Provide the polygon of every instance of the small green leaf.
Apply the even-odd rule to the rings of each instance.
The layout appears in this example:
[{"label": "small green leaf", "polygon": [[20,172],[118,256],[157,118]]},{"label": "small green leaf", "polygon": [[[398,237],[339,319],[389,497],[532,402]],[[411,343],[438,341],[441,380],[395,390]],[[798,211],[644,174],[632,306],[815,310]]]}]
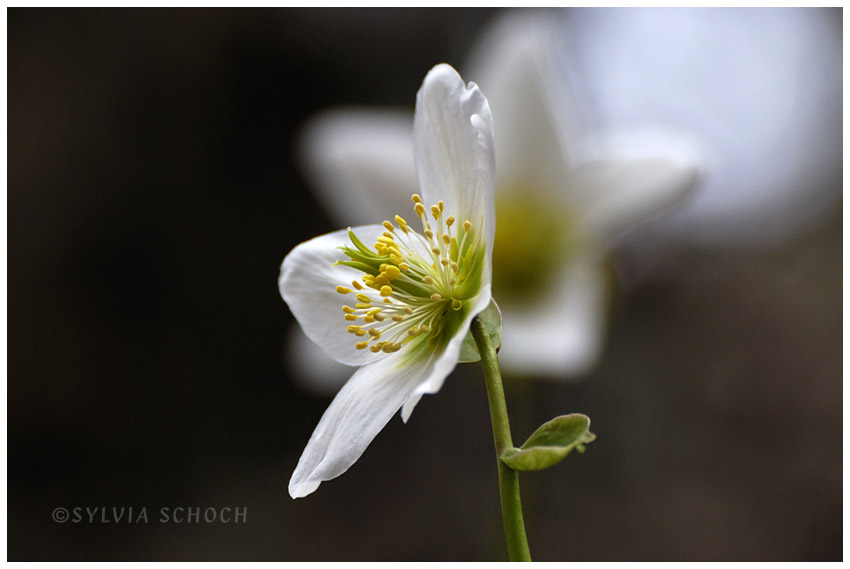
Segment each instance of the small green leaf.
[{"label": "small green leaf", "polygon": [[526,471],[546,469],[560,462],[574,449],[581,453],[585,450],[584,445],[596,439],[595,435],[589,431],[590,420],[587,416],[580,414],[571,414],[557,417],[541,425],[520,448],[515,448],[505,451],[499,458],[512,469]]},{"label": "small green leaf", "polygon": [[[494,346],[498,350],[501,346],[501,334],[502,324],[500,310],[493,299],[486,309],[479,314],[485,325],[487,331]],[[467,332],[461,347],[459,359],[459,363],[467,363],[480,361],[480,356],[475,342],[470,332]]]}]

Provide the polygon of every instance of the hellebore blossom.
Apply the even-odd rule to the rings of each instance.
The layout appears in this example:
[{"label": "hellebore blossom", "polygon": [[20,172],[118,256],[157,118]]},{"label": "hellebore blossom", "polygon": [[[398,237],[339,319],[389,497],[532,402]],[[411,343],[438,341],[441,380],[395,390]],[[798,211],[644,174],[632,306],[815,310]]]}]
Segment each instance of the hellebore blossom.
[{"label": "hellebore blossom", "polygon": [[[493,290],[499,301],[504,324],[500,362],[505,372],[561,379],[586,372],[598,361],[604,342],[610,281],[606,258],[613,240],[629,228],[679,203],[695,185],[698,173],[690,154],[682,154],[680,139],[663,136],[640,140],[638,145],[597,144],[615,139],[581,135],[579,114],[571,102],[565,71],[558,57],[555,40],[560,32],[549,13],[512,13],[495,24],[476,49],[470,68],[486,93],[499,125],[500,163],[495,185],[499,228],[494,247]],[[303,155],[304,169],[333,214],[366,215],[365,203],[377,208],[392,202],[398,189],[414,186],[413,156],[405,152],[410,139],[409,115],[389,110],[335,110],[319,116],[305,130]],[[300,358],[308,353],[299,347]]]},{"label": "hellebore blossom", "polygon": [[307,496],[322,483],[345,473],[399,408],[405,423],[423,394],[436,393],[459,360],[471,320],[491,303],[491,254],[495,232],[493,123],[488,103],[474,82],[466,86],[456,71],[444,63],[430,70],[417,95],[413,132],[413,146],[420,193],[412,196],[415,220],[411,223],[399,215],[380,224],[355,227],[320,236],[297,246],[282,261],[279,290],[307,337],[338,363],[360,367],[343,386],[323,416],[310,439],[289,482],[289,494],[294,498]]}]

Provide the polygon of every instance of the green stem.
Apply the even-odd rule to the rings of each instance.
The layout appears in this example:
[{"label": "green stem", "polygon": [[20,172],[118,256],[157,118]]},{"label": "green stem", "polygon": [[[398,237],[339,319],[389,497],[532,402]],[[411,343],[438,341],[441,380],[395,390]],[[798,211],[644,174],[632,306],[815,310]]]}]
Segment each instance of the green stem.
[{"label": "green stem", "polygon": [[481,357],[484,371],[497,457],[502,516],[509,557],[511,561],[531,561],[526,535],[521,506],[518,471],[511,469],[498,458],[506,450],[513,448],[505,399],[497,353],[484,324],[477,315],[471,323],[471,331]]}]

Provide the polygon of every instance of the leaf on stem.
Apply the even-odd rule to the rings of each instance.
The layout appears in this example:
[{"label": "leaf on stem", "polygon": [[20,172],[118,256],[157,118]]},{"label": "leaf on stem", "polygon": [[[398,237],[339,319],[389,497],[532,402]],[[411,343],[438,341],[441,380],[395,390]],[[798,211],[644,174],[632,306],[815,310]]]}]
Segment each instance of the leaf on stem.
[{"label": "leaf on stem", "polygon": [[584,451],[584,445],[596,439],[595,435],[589,431],[590,418],[582,414],[571,414],[557,417],[541,425],[520,448],[512,448],[503,453],[499,458],[509,467],[516,470],[530,471],[546,469],[560,462],[574,449],[581,453]]}]

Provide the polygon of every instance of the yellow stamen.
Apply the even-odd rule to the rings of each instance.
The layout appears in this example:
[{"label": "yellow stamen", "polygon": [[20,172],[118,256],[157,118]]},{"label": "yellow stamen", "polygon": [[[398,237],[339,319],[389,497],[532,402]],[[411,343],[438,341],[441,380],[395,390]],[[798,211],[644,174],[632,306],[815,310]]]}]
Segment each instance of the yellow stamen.
[{"label": "yellow stamen", "polygon": [[340,293],[341,294],[348,294],[352,292],[351,290],[347,288],[340,285],[336,287],[336,292]]}]

